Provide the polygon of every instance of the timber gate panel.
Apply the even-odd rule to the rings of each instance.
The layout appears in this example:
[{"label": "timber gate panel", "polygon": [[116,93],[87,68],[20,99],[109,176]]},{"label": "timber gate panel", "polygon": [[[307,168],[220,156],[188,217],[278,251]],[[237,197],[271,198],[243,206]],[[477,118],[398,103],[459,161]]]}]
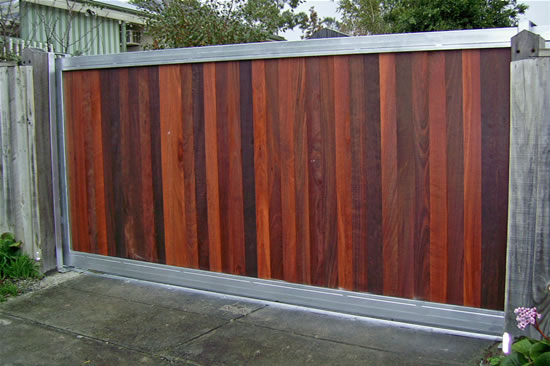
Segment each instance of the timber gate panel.
[{"label": "timber gate panel", "polygon": [[69,71],[63,73],[72,239],[72,250],[226,273],[488,309],[503,309],[504,299],[508,189],[510,49],[504,48],[289,58]]}]

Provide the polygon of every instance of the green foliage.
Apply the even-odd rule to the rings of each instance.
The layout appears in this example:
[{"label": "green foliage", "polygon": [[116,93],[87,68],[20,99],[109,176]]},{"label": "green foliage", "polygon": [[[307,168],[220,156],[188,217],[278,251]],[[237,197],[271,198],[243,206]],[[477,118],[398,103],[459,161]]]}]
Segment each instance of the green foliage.
[{"label": "green foliage", "polygon": [[6,301],[7,297],[10,296],[17,296],[18,292],[18,289],[16,285],[8,281],[3,281],[5,282],[0,282],[0,302],[2,302]]},{"label": "green foliage", "polygon": [[517,340],[512,346],[512,351],[509,356],[492,357],[487,360],[491,366],[550,366],[550,341],[546,340],[547,339],[539,340],[525,337]]},{"label": "green foliage", "polygon": [[379,0],[340,0],[338,10],[341,14],[341,21],[337,24],[340,31],[353,35],[359,35],[378,34],[391,33],[391,26],[384,18],[384,2]]},{"label": "green foliage", "polygon": [[490,357],[487,359],[488,364],[491,366],[497,366],[501,363],[505,356],[501,355],[500,356],[496,356]]},{"label": "green foliage", "polygon": [[277,33],[292,28],[307,21],[307,15],[303,13],[295,13],[294,10],[302,0],[181,0],[131,0],[134,4],[144,11],[146,20],[145,33],[153,38],[152,48],[171,48],[255,42],[277,39]]},{"label": "green foliage", "polygon": [[442,30],[493,28],[515,26],[517,22],[518,15],[524,13],[528,6],[517,4],[517,0],[456,0],[452,1],[442,0],[393,0],[386,3],[386,13],[385,18],[391,25],[393,32],[416,32]]},{"label": "green foliage", "polygon": [[0,279],[4,279],[6,276],[4,273],[4,271],[16,258],[19,253],[22,243],[15,240],[15,236],[11,233],[3,233],[0,237]]},{"label": "green foliage", "polygon": [[39,267],[28,255],[21,253],[21,241],[16,241],[15,236],[11,233],[3,233],[0,237],[0,280],[8,279],[29,278],[35,278],[40,277]]},{"label": "green foliage", "polygon": [[520,14],[524,13],[527,8],[525,4],[518,4],[517,0],[369,0],[340,0],[339,10],[342,15],[342,20],[338,28],[356,35],[363,34],[398,33],[445,30],[507,27],[516,25]]},{"label": "green foliage", "polygon": [[39,271],[39,267],[37,263],[27,255],[18,255],[4,270],[4,275],[8,278],[13,278],[15,279],[20,278],[36,278],[40,276]]},{"label": "green foliage", "polygon": [[308,16],[306,20],[300,24],[303,34],[301,38],[310,38],[316,32],[324,28],[337,28],[336,18],[328,17],[321,19],[316,11],[314,7],[310,7]]}]

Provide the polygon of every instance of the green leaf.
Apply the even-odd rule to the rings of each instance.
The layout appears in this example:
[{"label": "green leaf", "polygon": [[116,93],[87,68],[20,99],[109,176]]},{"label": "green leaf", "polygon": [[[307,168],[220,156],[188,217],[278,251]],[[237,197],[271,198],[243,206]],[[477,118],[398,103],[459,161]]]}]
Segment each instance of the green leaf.
[{"label": "green leaf", "polygon": [[487,359],[488,363],[492,366],[496,366],[500,365],[504,357],[505,356],[496,356],[494,357],[490,357]]},{"label": "green leaf", "polygon": [[11,241],[15,241],[15,236],[14,234],[9,232],[4,232],[0,237],[0,239],[3,239]]},{"label": "green leaf", "polygon": [[530,350],[533,345],[533,344],[528,338],[524,338],[512,344],[512,351],[517,352],[525,356],[526,357],[530,357]]},{"label": "green leaf", "polygon": [[21,247],[22,243],[21,241],[17,241],[19,242],[14,242],[9,245],[10,248],[17,248]]},{"label": "green leaf", "polygon": [[534,366],[550,366],[550,352],[545,352],[547,353],[540,354],[537,358],[534,363]]},{"label": "green leaf", "polygon": [[530,352],[530,358],[534,360],[538,358],[540,355],[550,351],[550,345],[546,344],[542,342],[537,342],[531,347]]},{"label": "green leaf", "polygon": [[523,366],[528,364],[529,362],[522,354],[514,352],[503,360],[500,365],[503,366]]}]

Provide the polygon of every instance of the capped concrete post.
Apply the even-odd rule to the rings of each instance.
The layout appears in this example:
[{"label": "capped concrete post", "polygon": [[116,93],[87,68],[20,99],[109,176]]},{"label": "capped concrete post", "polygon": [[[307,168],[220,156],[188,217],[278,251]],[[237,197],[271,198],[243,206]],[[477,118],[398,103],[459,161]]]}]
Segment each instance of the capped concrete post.
[{"label": "capped concrete post", "polygon": [[537,57],[539,54],[539,50],[545,48],[545,40],[539,35],[534,33],[527,30],[523,30],[511,39],[511,43],[512,61],[516,61],[533,57]]}]

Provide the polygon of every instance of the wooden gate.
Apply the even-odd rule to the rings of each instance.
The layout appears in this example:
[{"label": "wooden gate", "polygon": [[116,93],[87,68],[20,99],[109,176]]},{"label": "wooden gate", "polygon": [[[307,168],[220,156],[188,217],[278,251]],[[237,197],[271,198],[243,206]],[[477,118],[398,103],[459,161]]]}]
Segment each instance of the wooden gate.
[{"label": "wooden gate", "polygon": [[69,179],[72,249],[77,251],[232,274],[487,309],[503,309],[504,299],[508,189],[510,48],[487,48],[475,49],[301,57],[100,68],[63,72],[64,96]]}]

